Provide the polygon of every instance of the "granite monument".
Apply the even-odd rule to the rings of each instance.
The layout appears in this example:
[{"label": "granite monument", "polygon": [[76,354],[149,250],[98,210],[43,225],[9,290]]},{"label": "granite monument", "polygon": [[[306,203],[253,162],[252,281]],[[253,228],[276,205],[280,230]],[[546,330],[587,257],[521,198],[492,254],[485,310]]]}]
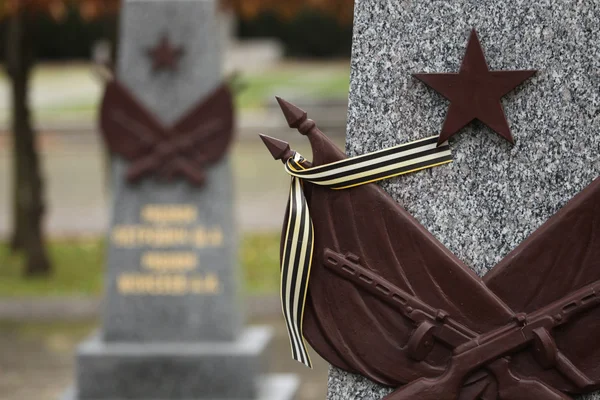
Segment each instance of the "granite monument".
[{"label": "granite monument", "polygon": [[[504,97],[502,102],[515,144],[511,144],[480,122],[470,123],[450,140],[454,163],[422,173],[382,182],[381,186],[446,247],[481,277],[600,175],[598,108],[600,104],[599,78],[600,56],[600,5],[595,1],[550,0],[538,2],[513,1],[391,2],[380,0],[356,0],[347,141],[347,155],[354,156],[441,133],[450,103],[412,75],[423,73],[454,73],[459,70],[471,29],[477,29],[490,68],[500,70],[539,70],[528,82]],[[379,399],[393,391],[363,377],[332,368],[330,372],[328,400]],[[592,394],[582,399],[598,399],[600,395]]]}]

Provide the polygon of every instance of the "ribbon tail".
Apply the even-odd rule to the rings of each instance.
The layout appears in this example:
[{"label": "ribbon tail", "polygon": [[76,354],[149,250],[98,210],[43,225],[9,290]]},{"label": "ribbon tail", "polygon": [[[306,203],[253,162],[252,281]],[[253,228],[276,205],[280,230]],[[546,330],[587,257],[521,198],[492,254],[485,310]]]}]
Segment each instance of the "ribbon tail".
[{"label": "ribbon tail", "polygon": [[307,203],[302,188],[301,180],[293,177],[290,192],[289,214],[281,271],[281,296],[282,308],[288,331],[293,358],[312,369],[312,364],[302,330],[305,305],[311,269],[314,242],[313,237],[313,227]]}]

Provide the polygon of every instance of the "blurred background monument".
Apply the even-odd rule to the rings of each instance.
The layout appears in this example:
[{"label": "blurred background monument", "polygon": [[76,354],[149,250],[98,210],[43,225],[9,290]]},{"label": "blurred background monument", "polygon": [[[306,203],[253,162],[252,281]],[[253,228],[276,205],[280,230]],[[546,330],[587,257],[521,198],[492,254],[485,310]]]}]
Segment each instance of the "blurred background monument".
[{"label": "blurred background monument", "polygon": [[[105,308],[101,333],[82,344],[77,353],[76,387],[64,398],[81,400],[116,399],[292,399],[298,383],[293,376],[263,376],[268,345],[272,338],[272,330],[266,327],[244,328],[238,295],[237,230],[234,216],[231,165],[228,155],[206,169],[205,185],[197,187],[181,178],[166,182],[150,177],[134,184],[126,180],[128,162],[114,154],[112,165],[113,218],[109,229]],[[223,83],[220,37],[216,25],[216,3],[212,0],[188,0],[176,1],[130,0],[125,2],[122,14],[120,56],[117,61],[116,78],[164,124],[169,126]],[[147,129],[138,121],[131,120],[128,126],[132,129]]]},{"label": "blurred background monument", "polygon": [[[543,2],[485,1],[440,2],[431,0],[415,2],[392,2],[385,0],[356,0],[347,141],[347,155],[354,156],[440,133],[448,108],[448,101],[416,79],[411,74],[455,72],[459,70],[471,29],[477,29],[490,70],[515,70],[538,69],[537,75],[504,98],[503,104],[516,144],[512,145],[479,122],[471,123],[450,140],[455,162],[450,165],[384,182],[382,186],[450,250],[482,277],[491,268],[600,174],[598,106],[600,102],[598,75],[600,64],[600,5],[595,1],[552,0]],[[390,389],[376,385],[361,377],[331,369],[328,400],[377,400],[390,393]],[[585,399],[600,399],[600,395],[590,395]]]}]

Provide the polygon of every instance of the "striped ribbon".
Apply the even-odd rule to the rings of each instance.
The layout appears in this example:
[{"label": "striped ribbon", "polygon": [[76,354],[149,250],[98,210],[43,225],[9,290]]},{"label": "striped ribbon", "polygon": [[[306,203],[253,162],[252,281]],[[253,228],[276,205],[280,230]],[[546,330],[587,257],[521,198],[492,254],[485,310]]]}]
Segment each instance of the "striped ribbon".
[{"label": "striped ribbon", "polygon": [[346,159],[318,167],[306,168],[302,165],[305,160],[298,152],[286,162],[285,169],[292,177],[289,201],[289,214],[281,270],[281,295],[282,307],[290,339],[293,358],[312,369],[312,364],[303,335],[303,318],[310,275],[314,243],[314,231],[309,209],[302,188],[302,181],[305,180],[314,184],[329,187],[336,190],[346,189],[445,164],[452,162],[452,155],[447,142],[438,147],[437,143],[440,138],[436,136],[352,158]]}]

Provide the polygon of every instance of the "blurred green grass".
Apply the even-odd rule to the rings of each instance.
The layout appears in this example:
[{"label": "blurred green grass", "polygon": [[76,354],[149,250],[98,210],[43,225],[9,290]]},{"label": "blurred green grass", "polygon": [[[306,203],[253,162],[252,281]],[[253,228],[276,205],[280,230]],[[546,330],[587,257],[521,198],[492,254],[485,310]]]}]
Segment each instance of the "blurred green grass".
[{"label": "blurred green grass", "polygon": [[49,244],[50,256],[56,268],[53,276],[46,278],[23,279],[22,274],[23,256],[11,254],[9,247],[4,244],[0,245],[0,295],[9,297],[16,296],[50,296],[67,294],[72,295],[81,295],[99,294],[102,286],[103,260],[103,245],[101,240],[84,240],[80,241],[54,241]]},{"label": "blurred green grass", "polygon": [[[104,280],[104,255],[105,247],[101,239],[86,239],[84,240],[54,240],[49,243],[50,254],[55,268],[54,274],[47,278],[24,279],[21,274],[23,262],[22,256],[12,254],[6,244],[0,244],[0,296],[9,297],[74,296],[72,295],[95,296],[102,295]],[[239,258],[245,284],[244,291],[251,294],[268,294],[277,292],[279,283],[279,234],[261,233],[259,234],[249,234],[244,236],[240,248]]]},{"label": "blurred green grass", "polygon": [[347,64],[336,63],[332,64],[313,64],[305,65],[301,64],[291,65],[257,73],[242,74],[239,79],[244,86],[244,90],[238,94],[236,100],[238,107],[243,110],[261,108],[277,94],[293,93],[299,95],[318,99],[325,98],[346,98],[348,94],[350,69]]},{"label": "blurred green grass", "polygon": [[[244,89],[236,95],[236,104],[241,111],[250,111],[264,108],[275,95],[286,95],[287,93],[316,99],[329,98],[346,98],[348,93],[350,69],[348,62],[288,62],[274,65],[261,71],[243,72],[238,75],[237,80]],[[102,94],[102,85],[94,75],[89,65],[83,64],[67,64],[61,65],[43,64],[36,67],[33,74],[31,99],[34,118],[40,123],[95,121]],[[9,109],[9,83],[5,73],[0,67],[0,123],[4,124],[8,123]]]}]

